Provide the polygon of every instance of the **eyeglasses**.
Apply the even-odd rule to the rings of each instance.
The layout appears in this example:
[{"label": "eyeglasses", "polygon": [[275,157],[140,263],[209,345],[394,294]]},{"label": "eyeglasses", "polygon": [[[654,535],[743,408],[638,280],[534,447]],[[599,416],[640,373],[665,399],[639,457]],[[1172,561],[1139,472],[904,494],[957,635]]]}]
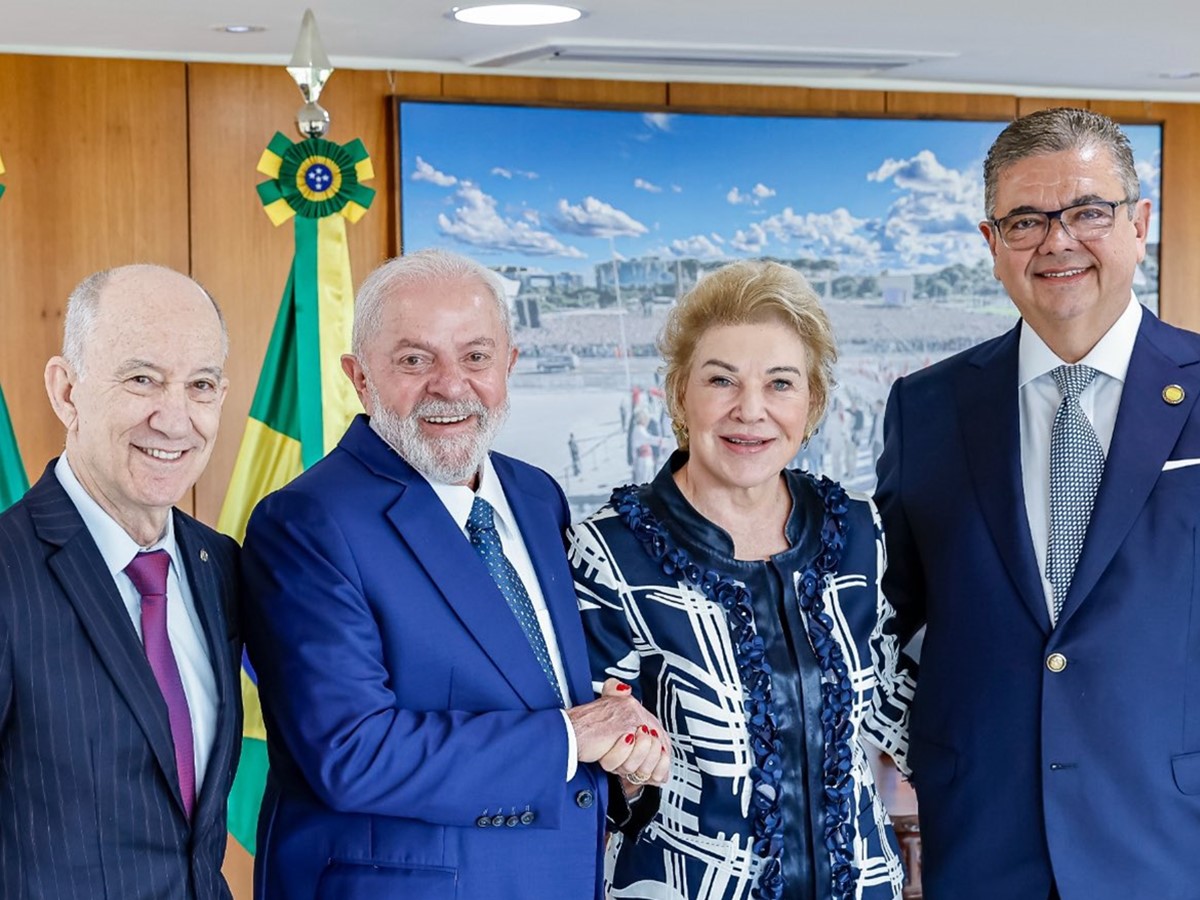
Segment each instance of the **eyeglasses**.
[{"label": "eyeglasses", "polygon": [[1068,237],[1079,242],[1095,241],[1108,235],[1114,227],[1116,208],[1134,202],[1133,198],[1126,198],[1121,201],[1094,201],[1052,211],[1029,211],[1013,213],[999,219],[990,220],[1005,246],[1013,250],[1028,250],[1040,246],[1049,234],[1052,221],[1057,219]]}]

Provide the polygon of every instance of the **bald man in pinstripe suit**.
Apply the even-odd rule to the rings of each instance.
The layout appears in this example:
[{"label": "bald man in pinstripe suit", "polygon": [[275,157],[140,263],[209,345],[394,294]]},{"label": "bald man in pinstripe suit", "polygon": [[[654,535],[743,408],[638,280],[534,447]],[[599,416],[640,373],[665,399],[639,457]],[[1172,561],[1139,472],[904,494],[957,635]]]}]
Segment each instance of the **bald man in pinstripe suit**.
[{"label": "bald man in pinstripe suit", "polygon": [[227,344],[223,322],[213,300],[190,278],[156,266],[132,266],[96,274],[82,283],[69,299],[63,353],[48,362],[44,378],[51,403],[66,429],[66,449],[22,500],[0,517],[0,897],[29,900],[224,900],[231,895],[220,873],[224,852],[226,799],[236,765],[242,721],[235,675],[241,648],[235,625],[236,544],[173,508],[199,477],[210,455],[227,386],[223,373]]}]

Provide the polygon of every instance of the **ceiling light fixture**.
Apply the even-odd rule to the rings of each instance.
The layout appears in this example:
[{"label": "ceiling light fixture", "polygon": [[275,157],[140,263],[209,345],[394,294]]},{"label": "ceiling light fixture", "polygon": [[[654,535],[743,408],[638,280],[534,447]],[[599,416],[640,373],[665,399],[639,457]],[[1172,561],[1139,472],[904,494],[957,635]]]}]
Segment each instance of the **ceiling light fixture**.
[{"label": "ceiling light fixture", "polygon": [[240,24],[230,24],[228,25],[222,25],[214,26],[214,30],[224,33],[233,34],[242,34],[263,32],[267,29],[263,26]]},{"label": "ceiling light fixture", "polygon": [[579,9],[561,5],[526,3],[514,3],[464,7],[454,7],[451,11],[452,17],[458,21],[470,24],[505,26],[533,26],[561,24],[577,20],[583,15]]},{"label": "ceiling light fixture", "polygon": [[1190,70],[1176,70],[1174,71],[1166,71],[1158,73],[1158,77],[1162,79],[1175,80],[1183,80],[1192,79],[1200,77],[1200,71]]}]

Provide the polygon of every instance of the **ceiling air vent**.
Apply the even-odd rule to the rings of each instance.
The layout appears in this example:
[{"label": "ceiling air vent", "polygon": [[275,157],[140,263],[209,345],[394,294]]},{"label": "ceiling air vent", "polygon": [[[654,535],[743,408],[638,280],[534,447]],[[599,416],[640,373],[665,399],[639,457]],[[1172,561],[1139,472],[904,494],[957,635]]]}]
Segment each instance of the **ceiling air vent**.
[{"label": "ceiling air vent", "polygon": [[682,67],[697,69],[747,69],[812,74],[824,73],[843,77],[888,71],[926,61],[956,57],[956,53],[937,52],[820,48],[810,48],[588,41],[558,41],[465,62],[470,66],[496,68],[565,65],[647,68]]}]

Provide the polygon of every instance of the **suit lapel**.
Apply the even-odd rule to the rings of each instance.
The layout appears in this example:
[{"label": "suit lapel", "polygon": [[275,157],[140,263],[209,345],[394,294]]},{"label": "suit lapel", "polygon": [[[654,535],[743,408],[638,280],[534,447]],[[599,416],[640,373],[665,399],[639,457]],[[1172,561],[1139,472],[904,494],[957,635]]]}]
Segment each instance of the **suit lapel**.
[{"label": "suit lapel", "polygon": [[386,514],[433,583],[470,633],[516,692],[531,710],[557,706],[553,692],[518,623],[485,566],[427,483],[414,474],[400,497]]},{"label": "suit lapel", "polygon": [[[1088,531],[1059,622],[1066,622],[1092,591],[1142,511],[1166,461],[1193,409],[1200,386],[1200,370],[1195,353],[1174,338],[1174,331],[1145,310],[1123,388],[1113,436]],[[1165,402],[1161,392],[1170,383],[1184,387],[1184,401],[1174,406]]]},{"label": "suit lapel", "polygon": [[226,619],[220,574],[217,570],[214,553],[207,548],[201,536],[189,520],[180,515],[175,515],[176,538],[194,604],[202,626],[217,689],[217,708],[218,724],[203,784],[199,786],[194,822],[198,823],[208,816],[214,803],[219,804],[224,800],[223,791],[214,791],[214,785],[222,786],[234,744],[241,737],[235,733],[237,704],[235,674],[228,644],[229,630]]},{"label": "suit lapel", "polygon": [[494,454],[493,461],[534,566],[550,615],[573,703],[584,703],[594,699],[590,672],[586,664],[588,657],[572,578],[567,564],[562,531],[559,530],[560,510],[541,497],[525,490],[507,460]]},{"label": "suit lapel", "polygon": [[979,348],[956,385],[956,398],[968,463],[975,491],[994,544],[1029,613],[1046,633],[1050,630],[1049,615],[1032,541],[1025,505],[1021,464],[1018,376],[1019,325],[997,341]]},{"label": "suit lapel", "polygon": [[40,539],[60,548],[48,558],[49,568],[59,582],[65,597],[72,606],[95,652],[144,734],[160,767],[172,787],[181,812],[183,807],[175,771],[175,758],[166,705],[125,606],[100,552],[74,506],[49,467],[27,496],[31,517]]}]

